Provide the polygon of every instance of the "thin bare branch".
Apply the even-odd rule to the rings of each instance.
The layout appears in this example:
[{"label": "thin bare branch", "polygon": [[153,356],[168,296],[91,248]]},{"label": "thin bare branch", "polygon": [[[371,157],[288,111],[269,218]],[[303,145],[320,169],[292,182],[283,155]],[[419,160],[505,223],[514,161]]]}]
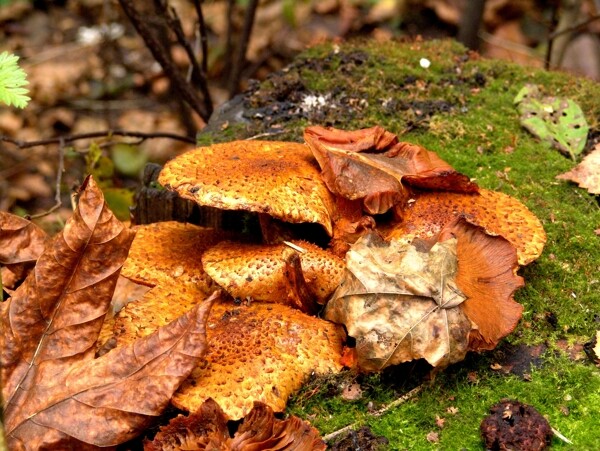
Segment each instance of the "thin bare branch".
[{"label": "thin bare branch", "polygon": [[25,218],[29,220],[38,218],[46,216],[55,211],[62,206],[61,189],[62,181],[62,177],[64,170],[64,151],[65,143],[64,139],[60,138],[59,143],[59,156],[55,187],[55,204],[48,210],[44,212],[34,215],[26,215]]},{"label": "thin bare branch", "polygon": [[238,90],[238,86],[246,56],[247,47],[251,34],[257,8],[259,1],[257,0],[250,0],[245,13],[243,28],[236,51],[236,54],[230,75],[228,87],[230,98],[234,96]]},{"label": "thin bare branch", "polygon": [[191,83],[199,88],[206,104],[207,108],[212,112],[212,102],[207,83],[206,75],[206,71],[201,68],[194,51],[190,43],[186,37],[180,20],[175,9],[168,6],[165,0],[156,0],[157,7],[160,11],[161,16],[165,18],[170,29],[174,32],[178,42],[185,50],[192,69],[191,74]]},{"label": "thin bare branch", "polygon": [[201,65],[202,71],[206,78],[208,71],[208,42],[207,31],[202,10],[202,0],[194,0],[193,2],[198,18],[198,31],[200,38],[201,53],[202,53]]},{"label": "thin bare branch", "polygon": [[185,101],[205,121],[207,122],[212,112],[212,104],[201,99],[198,94],[185,79],[176,66],[171,57],[158,37],[151,28],[151,24],[138,12],[134,5],[133,0],[119,0],[121,6],[131,22],[144,41],[146,45],[156,60],[161,66],[174,87]]},{"label": "thin bare branch", "polygon": [[160,138],[166,138],[185,142],[195,144],[195,139],[191,137],[176,134],[167,132],[160,132],[148,133],[123,130],[104,130],[99,131],[55,137],[32,141],[25,141],[12,138],[4,135],[0,135],[0,141],[7,142],[23,149],[52,144],[69,143],[80,140],[116,136],[138,138],[142,140]]}]

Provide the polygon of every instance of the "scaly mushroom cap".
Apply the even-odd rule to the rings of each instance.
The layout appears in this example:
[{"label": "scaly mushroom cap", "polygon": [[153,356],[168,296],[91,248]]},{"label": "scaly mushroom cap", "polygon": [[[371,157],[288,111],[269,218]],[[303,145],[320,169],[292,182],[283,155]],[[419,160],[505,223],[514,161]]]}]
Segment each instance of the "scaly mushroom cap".
[{"label": "scaly mushroom cap", "polygon": [[[228,241],[223,241],[205,252],[202,257],[202,264],[210,277],[233,297],[242,299],[249,298],[260,301],[284,303],[293,294],[289,279],[286,273],[286,264],[283,254],[285,250],[291,248],[284,244],[270,245],[246,244]],[[322,305],[341,281],[345,266],[343,260],[311,243],[295,240],[293,243],[306,251],[299,253],[304,279],[310,291]]]},{"label": "scaly mushroom cap", "polygon": [[194,225],[170,221],[138,226],[136,237],[132,245],[127,259],[122,268],[121,275],[133,281],[144,285],[153,286],[165,283],[176,282],[184,284],[193,283],[200,287],[204,293],[211,292],[215,285],[202,268],[201,255],[206,249],[231,235],[208,228],[199,227]]},{"label": "scaly mushroom cap", "polygon": [[196,411],[208,397],[214,398],[232,420],[242,418],[251,410],[254,401],[263,402],[278,412],[284,410],[288,397],[299,388],[311,373],[323,374],[341,371],[342,344],[345,335],[341,326],[305,314],[295,309],[279,304],[267,304],[255,302],[248,305],[219,304],[214,307],[206,327],[209,349],[204,361],[196,368],[174,396],[172,402],[176,407],[190,411]]},{"label": "scaly mushroom cap", "polygon": [[168,189],[176,191],[181,197],[196,201],[199,205],[214,207],[227,210],[242,210],[264,213],[287,222],[296,223],[308,222],[321,224],[326,230],[328,234],[332,234],[331,216],[332,206],[332,197],[320,176],[320,171],[309,149],[304,144],[285,142],[249,141],[236,141],[196,149],[183,154],[168,162],[160,173],[158,181]]},{"label": "scaly mushroom cap", "polygon": [[546,241],[546,235],[540,220],[524,205],[513,197],[498,192],[481,189],[479,194],[469,194],[446,192],[422,192],[417,195],[415,200],[400,212],[403,221],[395,226],[386,234],[388,239],[397,239],[404,236],[426,238],[435,236],[447,225],[453,222],[459,217],[464,217],[468,222],[484,228],[487,234],[502,236],[516,248],[519,264],[526,265],[532,262],[540,256]]},{"label": "scaly mushroom cap", "polygon": [[468,299],[459,306],[474,325],[469,335],[469,350],[479,351],[494,349],[498,342],[514,330],[521,316],[523,307],[513,300],[514,292],[525,284],[523,278],[515,274],[519,267],[515,249],[507,240],[499,236],[491,236],[486,234],[481,227],[474,226],[463,220],[459,220],[442,230],[440,237],[440,241],[455,237],[457,242],[458,271],[456,277],[456,285]]},{"label": "scaly mushroom cap", "polygon": [[[314,371],[320,374],[341,370],[342,343],[346,336],[341,327],[281,304],[253,302],[247,305],[237,305],[230,301],[220,301],[213,306],[207,325],[208,350],[205,359],[180,388],[173,399],[173,404],[180,408],[194,412],[209,396],[216,400],[231,419],[240,419],[250,411],[254,400],[264,402],[277,411],[283,410],[290,394],[299,389],[305,379]],[[192,284],[166,284],[152,289],[139,300],[130,303],[116,316],[114,329],[117,346],[123,346],[138,338],[149,334],[162,325],[168,323],[200,302],[207,296]]]}]

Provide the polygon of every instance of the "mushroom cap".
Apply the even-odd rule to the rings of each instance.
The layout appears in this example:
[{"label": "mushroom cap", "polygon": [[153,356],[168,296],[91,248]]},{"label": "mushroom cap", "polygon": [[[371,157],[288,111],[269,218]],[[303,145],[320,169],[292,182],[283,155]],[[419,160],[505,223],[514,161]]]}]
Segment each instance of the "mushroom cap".
[{"label": "mushroom cap", "polygon": [[516,248],[518,259],[520,265],[527,265],[540,256],[546,241],[546,235],[540,220],[524,205],[516,199],[503,193],[483,189],[477,194],[470,194],[447,192],[422,192],[415,196],[415,201],[410,203],[406,208],[399,212],[402,220],[399,224],[395,224],[386,234],[388,239],[409,236],[427,238],[435,236],[447,225],[453,222],[460,217],[464,217],[468,222],[482,227],[488,234],[502,236]]},{"label": "mushroom cap", "polygon": [[[264,402],[276,411],[282,411],[290,394],[299,389],[304,381],[313,371],[319,374],[341,371],[342,344],[346,334],[341,327],[321,319],[307,315],[295,309],[281,304],[253,302],[245,305],[237,305],[231,301],[217,301],[213,306],[207,324],[208,351],[202,362],[174,396],[172,402],[176,407],[193,412],[209,397],[217,401],[231,419],[240,419],[252,409],[254,400]],[[138,300],[128,304],[116,317],[114,329],[117,346],[122,346],[150,333],[173,320],[205,298],[205,294],[192,284],[173,284],[155,287]]]},{"label": "mushroom cap", "polygon": [[171,401],[176,407],[190,411],[196,411],[207,398],[214,398],[231,419],[243,418],[250,410],[254,401],[263,402],[278,412],[283,411],[289,396],[300,388],[305,380],[313,373],[322,374],[341,371],[342,343],[345,337],[342,327],[321,319],[307,315],[293,308],[279,304],[253,303],[237,306],[232,303],[215,304],[207,325],[209,349],[203,362],[193,370],[192,374],[182,385]]},{"label": "mushroom cap", "polygon": [[193,283],[201,287],[204,293],[210,292],[214,287],[214,283],[204,270],[201,261],[201,254],[211,246],[231,235],[211,229],[172,221],[136,226],[137,234],[121,271],[121,275],[137,283],[149,286],[153,286],[165,283],[176,282],[184,284]]},{"label": "mushroom cap", "polygon": [[332,232],[331,217],[333,198],[320,176],[320,172],[310,150],[304,144],[285,142],[253,141],[235,141],[196,149],[185,153],[169,161],[164,167],[157,180],[168,189],[176,191],[181,197],[192,200],[203,206],[209,206],[227,210],[243,210],[268,214],[285,222],[298,223],[304,222],[321,224],[330,236]]},{"label": "mushroom cap", "polygon": [[[267,245],[253,244],[245,244],[229,241],[223,241],[205,252],[202,257],[202,263],[209,276],[233,297],[242,299],[249,298],[260,301],[285,303],[292,293],[290,283],[286,275],[286,263],[284,257],[284,251],[291,248],[284,244]],[[324,303],[341,281],[345,266],[343,260],[311,243],[303,241],[292,242],[306,251],[299,253],[303,275],[309,289],[319,303]]]},{"label": "mushroom cap", "polygon": [[517,275],[518,263],[515,249],[505,238],[498,236],[491,236],[485,233],[482,228],[459,219],[441,232],[439,239],[444,240],[455,237],[457,241],[458,270],[456,276],[456,284],[467,299],[459,306],[471,321],[473,328],[469,334],[469,350],[479,351],[494,349],[499,341],[513,331],[521,317],[523,306],[513,300],[514,292],[525,284],[523,278]]}]

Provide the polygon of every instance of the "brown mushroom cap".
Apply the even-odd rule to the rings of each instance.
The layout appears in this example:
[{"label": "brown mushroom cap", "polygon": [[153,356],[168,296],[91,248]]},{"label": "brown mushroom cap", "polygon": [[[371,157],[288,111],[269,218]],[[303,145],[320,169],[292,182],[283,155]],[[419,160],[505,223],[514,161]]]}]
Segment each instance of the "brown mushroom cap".
[{"label": "brown mushroom cap", "polygon": [[208,397],[215,399],[231,419],[239,419],[249,412],[255,400],[263,402],[278,412],[283,410],[290,395],[301,387],[306,378],[312,373],[323,374],[341,370],[342,343],[346,335],[340,326],[305,314],[295,309],[279,304],[267,304],[255,302],[248,305],[219,304],[214,307],[207,325],[209,348],[204,361],[196,368],[174,396],[172,401],[175,407],[195,412]]},{"label": "brown mushroom cap", "polygon": [[184,284],[193,283],[199,286],[205,294],[209,292],[214,288],[214,283],[202,268],[201,255],[209,247],[230,236],[222,232],[189,224],[170,221],[140,226],[136,227],[137,233],[127,259],[122,268],[121,275],[133,281],[144,285],[153,286],[164,283],[176,282]]},{"label": "brown mushroom cap", "polygon": [[484,228],[487,234],[501,236],[508,240],[517,250],[519,264],[524,265],[529,264],[540,256],[546,241],[546,235],[540,220],[524,205],[516,199],[503,193],[481,189],[479,194],[469,194],[446,192],[421,192],[415,198],[400,214],[403,220],[387,232],[387,238],[400,238],[404,236],[414,236],[422,238],[427,238],[435,236],[447,225],[453,222],[459,217],[463,217],[469,222]]},{"label": "brown mushroom cap", "polygon": [[332,232],[331,217],[332,197],[320,176],[320,171],[309,149],[304,144],[285,142],[249,141],[236,141],[196,149],[183,154],[168,162],[160,173],[158,181],[168,189],[174,190],[182,197],[196,201],[200,205],[214,207],[227,210],[242,210],[264,213],[287,222],[296,223],[308,222],[321,224],[330,236]]},{"label": "brown mushroom cap", "polygon": [[514,292],[525,284],[523,278],[516,275],[518,264],[515,248],[503,237],[487,235],[481,227],[472,225],[463,220],[459,220],[442,230],[439,239],[444,240],[455,237],[457,242],[458,271],[456,275],[456,285],[468,299],[459,306],[474,325],[469,335],[469,350],[479,351],[494,349],[498,342],[514,330],[521,316],[523,307],[513,299]]},{"label": "brown mushroom cap", "polygon": [[[196,411],[208,397],[216,400],[231,419],[240,419],[250,411],[254,400],[264,402],[277,411],[283,410],[290,394],[299,389],[305,379],[314,371],[319,374],[341,370],[342,343],[346,336],[341,327],[281,304],[253,302],[247,305],[237,305],[230,301],[220,301],[213,306],[207,325],[208,351],[203,362],[180,388],[173,399],[173,405],[189,411]],[[114,329],[117,346],[122,346],[150,333],[162,325],[168,323],[203,300],[204,294],[196,287],[190,284],[174,284],[154,287],[142,299],[130,303],[116,316]]]},{"label": "brown mushroom cap", "polygon": [[[292,249],[285,244],[269,245],[247,244],[228,241],[223,241],[205,252],[202,257],[202,263],[209,276],[234,298],[251,298],[257,300],[284,303],[291,294],[290,281],[286,275],[286,263],[283,256],[285,249]],[[292,242],[306,251],[299,253],[303,275],[310,291],[319,303],[324,303],[341,281],[345,266],[343,260],[311,243],[300,241]]]}]

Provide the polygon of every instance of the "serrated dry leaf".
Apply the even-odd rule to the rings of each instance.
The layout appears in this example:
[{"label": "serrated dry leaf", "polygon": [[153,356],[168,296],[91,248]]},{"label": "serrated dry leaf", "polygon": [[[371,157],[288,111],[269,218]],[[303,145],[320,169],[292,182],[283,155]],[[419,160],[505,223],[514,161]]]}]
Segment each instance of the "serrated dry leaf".
[{"label": "serrated dry leaf", "polygon": [[571,181],[578,184],[582,188],[587,189],[590,194],[600,194],[600,144],[597,144],[592,152],[585,157],[576,167],[565,173],[561,174],[556,177],[558,179]]},{"label": "serrated dry leaf", "polygon": [[466,298],[454,282],[457,270],[456,249],[456,240],[437,243],[429,250],[420,250],[413,245],[398,241],[384,242],[376,233],[370,233],[358,240],[351,248],[346,257],[347,263],[346,277],[327,304],[324,318],[345,325],[349,335],[355,338],[359,368],[366,371],[380,371],[386,367],[415,359],[424,358],[433,366],[443,366],[462,360],[466,354],[471,323],[459,306]]},{"label": "serrated dry leaf", "polygon": [[378,126],[358,131],[346,131],[315,126],[304,129],[304,138],[321,168],[322,176],[330,191],[336,195],[352,200],[361,199],[366,212],[370,214],[379,214],[384,213],[397,204],[402,204],[408,199],[409,195],[406,185],[429,189],[465,192],[478,192],[477,185],[471,182],[467,176],[459,173],[435,154],[419,146],[398,141],[397,137]]},{"label": "serrated dry leaf", "polygon": [[197,362],[205,350],[205,334],[204,323],[210,308],[210,302],[189,312],[163,329],[144,339],[95,359],[95,343],[107,310],[120,270],[134,236],[133,232],[116,219],[107,207],[102,194],[93,180],[88,178],[82,188],[78,208],[61,233],[49,242],[31,274],[10,299],[0,305],[0,351],[4,406],[4,424],[9,446],[11,450],[62,449],[79,449],[112,446],[133,438],[167,405],[173,392]]},{"label": "serrated dry leaf", "polygon": [[236,451],[262,450],[317,451],[326,449],[326,445],[320,437],[318,431],[300,418],[293,416],[280,420],[275,417],[272,409],[264,403],[255,402],[253,407],[231,438],[227,424],[227,417],[214,400],[208,399],[196,412],[186,417],[178,416],[167,425],[162,427],[152,442],[145,443],[144,451],[174,451],[185,449],[223,451],[231,450]]},{"label": "serrated dry leaf", "polygon": [[40,228],[33,223],[20,217],[4,212],[0,212],[0,265],[3,265],[2,270],[2,283],[4,287],[13,288],[24,279],[32,267],[43,251],[48,238],[47,234]]}]

